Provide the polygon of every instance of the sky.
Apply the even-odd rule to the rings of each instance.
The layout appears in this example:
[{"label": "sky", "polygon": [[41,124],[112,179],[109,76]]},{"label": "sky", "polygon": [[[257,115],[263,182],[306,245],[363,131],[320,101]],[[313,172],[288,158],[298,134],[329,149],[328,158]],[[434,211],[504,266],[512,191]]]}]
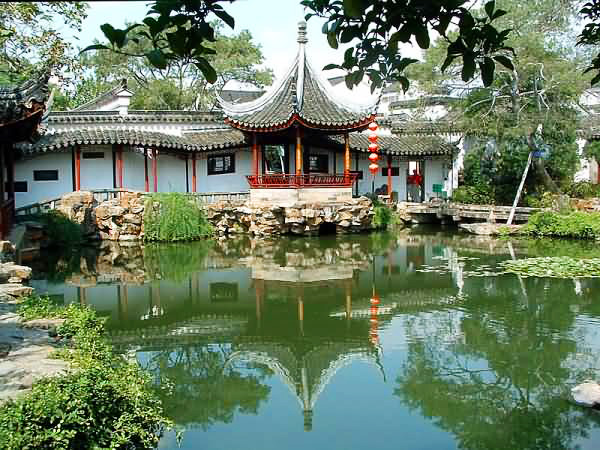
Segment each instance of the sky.
[{"label": "sky", "polygon": [[[250,31],[256,44],[261,46],[265,59],[265,66],[273,69],[276,78],[282,77],[296,55],[297,45],[297,23],[304,18],[306,13],[299,0],[238,0],[231,4],[224,4],[225,9],[235,18],[235,33],[245,29]],[[91,1],[88,16],[83,25],[83,31],[76,35],[68,30],[63,30],[66,36],[70,36],[76,45],[82,48],[93,43],[95,39],[104,40],[100,27],[104,23],[109,23],[116,27],[121,27],[127,22],[139,22],[144,18],[148,9],[148,1],[129,1]],[[321,30],[324,20],[314,17],[307,22],[308,41],[307,54],[312,65],[317,71],[329,63],[342,63],[343,53],[347,46],[341,46],[336,50],[330,48]],[[344,74],[340,71],[325,71],[321,76],[328,77]],[[343,97],[351,96],[343,85],[336,88]],[[369,97],[368,88],[363,88],[358,94],[362,97]]]}]

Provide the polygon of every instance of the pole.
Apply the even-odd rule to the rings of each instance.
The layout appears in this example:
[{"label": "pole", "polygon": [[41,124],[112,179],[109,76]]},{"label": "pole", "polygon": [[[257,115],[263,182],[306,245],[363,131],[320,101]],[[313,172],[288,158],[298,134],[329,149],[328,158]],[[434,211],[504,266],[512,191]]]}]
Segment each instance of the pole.
[{"label": "pole", "polygon": [[350,152],[349,135],[347,131],[344,136],[345,151],[344,156],[344,175],[348,175],[350,171]]},{"label": "pole", "polygon": [[392,200],[392,156],[388,154],[387,163],[388,161],[387,176],[388,186],[387,193],[389,197],[389,201],[391,204]]},{"label": "pole", "polygon": [[256,133],[253,133],[252,138],[252,142],[253,164],[253,175],[258,177],[259,173],[259,169],[258,150],[257,137]]},{"label": "pole", "polygon": [[158,192],[157,168],[157,162],[158,152],[156,148],[154,148],[153,151],[152,167],[153,177],[153,184],[154,192]]},{"label": "pole", "polygon": [[149,192],[149,183],[148,164],[148,150],[144,148],[144,167],[145,187],[145,192]]},{"label": "pole", "polygon": [[194,152],[192,155],[192,192],[196,193],[196,155]]},{"label": "pole", "polygon": [[80,192],[81,188],[81,151],[80,146],[76,146],[75,157],[75,190]]},{"label": "pole", "polygon": [[511,225],[515,214],[515,210],[519,201],[521,194],[528,172],[529,168],[531,164],[533,155],[533,151],[530,151],[525,169],[524,169],[520,184],[511,209],[506,225]]},{"label": "pole", "polygon": [[302,151],[301,142],[300,129],[298,126],[296,129],[296,175],[299,175],[298,176],[302,174],[302,168],[303,164],[302,157]]}]

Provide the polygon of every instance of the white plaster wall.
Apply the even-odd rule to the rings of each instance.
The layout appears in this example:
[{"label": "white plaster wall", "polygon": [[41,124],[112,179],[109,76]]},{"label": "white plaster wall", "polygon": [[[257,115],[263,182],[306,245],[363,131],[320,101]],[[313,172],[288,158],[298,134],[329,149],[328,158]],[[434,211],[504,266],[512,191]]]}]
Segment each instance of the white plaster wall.
[{"label": "white plaster wall", "polygon": [[[186,164],[185,159],[181,159],[174,155],[159,152],[158,157],[157,169],[158,187],[158,192],[186,192]],[[151,191],[153,190],[152,167],[149,160],[149,170],[150,174],[149,178]]]},{"label": "white plaster wall", "polygon": [[[235,150],[235,172],[230,174],[224,174],[208,175],[207,162],[208,156],[213,155],[232,153],[234,150],[218,152],[213,152],[201,154],[199,159],[196,161],[197,167],[197,192],[203,193],[208,192],[248,192],[250,188],[245,175],[251,175],[252,171],[252,154],[249,148]],[[190,170],[189,174],[190,180],[190,189],[191,187],[192,170],[190,161]]]},{"label": "white plaster wall", "polygon": [[[16,207],[23,206],[29,204],[57,198],[67,192],[71,192],[73,187],[72,170],[72,154],[70,152],[45,154],[30,159],[15,161],[15,181],[27,181],[28,192],[15,192],[15,198]],[[33,181],[33,170],[58,170],[58,181]]]},{"label": "white plaster wall", "polygon": [[[132,150],[126,147],[123,152],[123,188],[141,191],[145,190],[144,156],[142,152]],[[152,160],[148,159],[149,189],[152,190],[153,186],[152,182],[151,161]]]},{"label": "white plaster wall", "polygon": [[[86,145],[81,147],[82,154],[81,157],[81,166],[80,170],[81,178],[81,190],[106,189],[113,189],[113,161],[112,146],[108,145]],[[104,158],[100,159],[85,159],[83,154],[87,152],[104,152]]]},{"label": "white plaster wall", "polygon": [[444,162],[439,160],[428,160],[423,162],[425,198],[426,202],[432,198],[440,196],[441,194],[433,192],[433,184],[441,184],[444,188],[447,178],[447,171]]},{"label": "white plaster wall", "polygon": [[[383,185],[388,185],[387,170],[383,176],[381,168],[387,168],[387,156],[382,156],[378,162],[380,166],[374,178],[369,171],[368,167],[370,163],[367,152],[359,154],[359,168],[355,169],[356,165],[355,159],[356,155],[353,154],[351,160],[351,170],[363,170],[363,179],[358,181],[358,187],[359,195],[363,195],[372,192],[372,181],[375,180],[375,189],[379,188]],[[399,176],[392,176],[392,191],[397,192],[399,201],[406,200],[406,173],[408,166],[408,162],[404,161],[400,161],[396,158],[392,158],[392,167],[399,167]]]}]

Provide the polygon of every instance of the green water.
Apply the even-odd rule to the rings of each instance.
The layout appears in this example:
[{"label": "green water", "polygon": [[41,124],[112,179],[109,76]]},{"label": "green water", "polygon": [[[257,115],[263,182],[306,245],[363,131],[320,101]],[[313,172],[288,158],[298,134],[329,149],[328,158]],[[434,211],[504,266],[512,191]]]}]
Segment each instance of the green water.
[{"label": "green water", "polygon": [[341,449],[600,449],[600,413],[571,404],[568,393],[573,384],[588,378],[600,378],[600,279],[568,280],[495,275],[497,262],[514,257],[549,255],[597,256],[596,245],[564,242],[488,240],[449,233],[412,230],[385,234],[270,241],[228,239],[219,243],[119,247],[112,245],[69,257],[48,254],[36,269],[35,288],[52,294],[57,301],[88,303],[108,318],[108,328],[116,348],[149,370],[168,414],[184,432],[179,448],[174,432],[166,433],[160,444],[160,449]]}]

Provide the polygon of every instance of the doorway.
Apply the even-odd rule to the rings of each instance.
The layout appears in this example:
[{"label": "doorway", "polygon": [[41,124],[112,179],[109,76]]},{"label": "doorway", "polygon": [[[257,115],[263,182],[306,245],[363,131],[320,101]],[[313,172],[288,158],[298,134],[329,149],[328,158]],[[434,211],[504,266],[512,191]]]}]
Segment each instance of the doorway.
[{"label": "doorway", "polygon": [[407,166],[406,181],[406,201],[420,203],[424,201],[425,197],[425,192],[424,185],[425,187],[424,170],[424,161],[409,161]]}]

